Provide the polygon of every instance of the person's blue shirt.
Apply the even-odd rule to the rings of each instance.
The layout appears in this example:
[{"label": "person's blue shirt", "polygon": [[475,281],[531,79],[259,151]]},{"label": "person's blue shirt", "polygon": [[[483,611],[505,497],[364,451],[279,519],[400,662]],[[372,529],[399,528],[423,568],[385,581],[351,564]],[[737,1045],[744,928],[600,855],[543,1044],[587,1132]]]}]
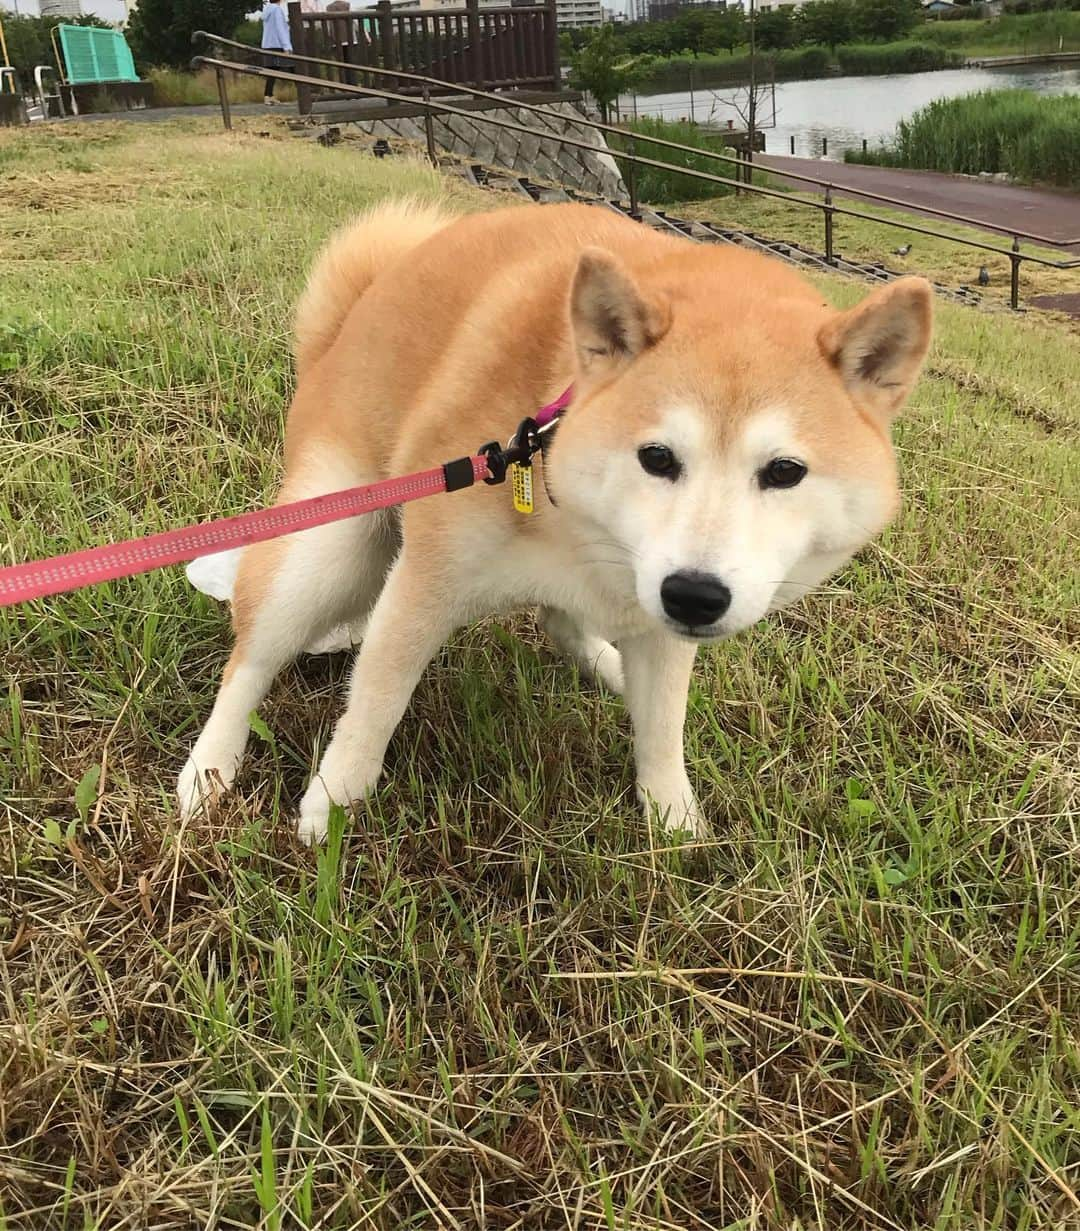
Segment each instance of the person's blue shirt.
[{"label": "person's blue shirt", "polygon": [[261,45],[263,49],[279,49],[291,52],[292,47],[287,18],[284,7],[280,4],[267,0],[261,14],[263,26]]}]

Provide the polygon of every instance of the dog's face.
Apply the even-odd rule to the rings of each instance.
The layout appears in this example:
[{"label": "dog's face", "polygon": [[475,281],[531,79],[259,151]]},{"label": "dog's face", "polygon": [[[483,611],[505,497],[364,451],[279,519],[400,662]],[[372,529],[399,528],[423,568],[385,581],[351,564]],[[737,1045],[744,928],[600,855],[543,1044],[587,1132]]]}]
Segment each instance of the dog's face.
[{"label": "dog's face", "polygon": [[850,312],[835,312],[801,289],[783,272],[775,299],[759,290],[741,296],[725,315],[722,296],[705,280],[700,294],[685,283],[671,294],[638,286],[609,255],[591,249],[581,259],[571,297],[571,319],[579,357],[578,392],[551,456],[550,480],[557,498],[632,569],[637,600],[645,612],[674,633],[699,641],[729,636],[797,597],[829,575],[888,523],[898,506],[896,468],[888,430],[917,376],[930,339],[930,290],[921,279],[903,279],[877,291]]}]

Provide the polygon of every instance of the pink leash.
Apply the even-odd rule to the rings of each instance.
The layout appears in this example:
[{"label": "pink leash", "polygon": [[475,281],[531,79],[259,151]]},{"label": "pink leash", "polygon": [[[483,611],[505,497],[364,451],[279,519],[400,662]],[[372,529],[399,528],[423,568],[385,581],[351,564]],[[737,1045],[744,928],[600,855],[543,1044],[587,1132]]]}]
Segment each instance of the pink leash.
[{"label": "pink leash", "polygon": [[[0,608],[149,571],[402,504],[444,492],[459,490],[481,480],[501,481],[506,467],[496,465],[502,452],[496,445],[485,446],[485,454],[462,458],[425,471],[114,544],[109,544],[0,569]],[[569,405],[570,389],[536,413],[536,426],[549,425]]]}]

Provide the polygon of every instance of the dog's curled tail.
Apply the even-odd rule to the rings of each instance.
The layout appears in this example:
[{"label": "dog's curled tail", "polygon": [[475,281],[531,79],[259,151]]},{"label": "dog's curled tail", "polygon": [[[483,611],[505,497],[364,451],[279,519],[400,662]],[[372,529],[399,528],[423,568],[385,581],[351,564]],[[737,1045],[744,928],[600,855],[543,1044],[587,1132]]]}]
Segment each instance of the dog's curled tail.
[{"label": "dog's curled tail", "polygon": [[347,315],[378,274],[450,222],[451,218],[433,205],[408,198],[382,204],[362,214],[331,237],[317,258],[305,289],[297,305],[294,322],[294,349],[298,373],[302,373],[327,352],[339,333]]}]

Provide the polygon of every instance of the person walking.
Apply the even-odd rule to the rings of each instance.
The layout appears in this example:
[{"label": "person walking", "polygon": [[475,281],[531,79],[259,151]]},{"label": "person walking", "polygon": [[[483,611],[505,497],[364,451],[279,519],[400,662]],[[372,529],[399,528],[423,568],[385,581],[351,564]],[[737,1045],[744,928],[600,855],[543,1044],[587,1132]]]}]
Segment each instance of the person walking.
[{"label": "person walking", "polygon": [[[261,44],[262,50],[293,52],[288,22],[282,0],[267,0],[260,15],[263,26]],[[274,77],[266,77],[264,92],[264,104],[273,105],[277,101],[273,95],[275,81]],[[266,57],[266,67],[290,69],[291,64],[272,57]]]}]

